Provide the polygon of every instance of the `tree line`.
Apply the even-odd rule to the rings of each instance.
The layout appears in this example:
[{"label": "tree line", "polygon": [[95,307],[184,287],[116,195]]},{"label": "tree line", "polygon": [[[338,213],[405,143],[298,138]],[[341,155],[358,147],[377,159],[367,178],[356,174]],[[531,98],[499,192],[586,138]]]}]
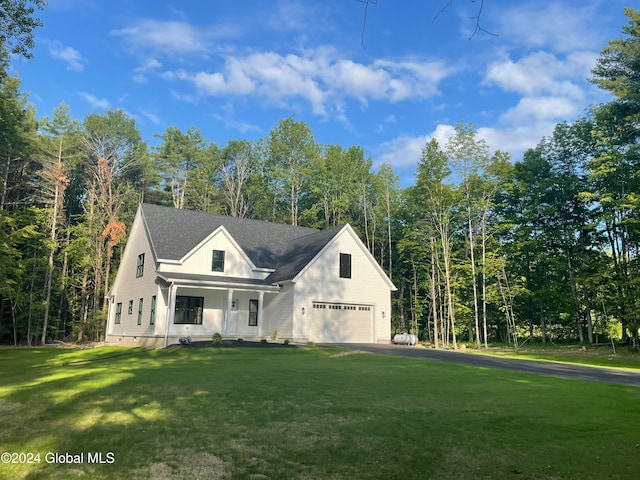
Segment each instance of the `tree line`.
[{"label": "tree line", "polygon": [[183,130],[173,125],[157,135],[157,146],[148,147],[132,118],[119,109],[75,119],[67,105],[61,104],[49,116],[39,117],[21,89],[19,76],[8,74],[8,53],[2,48],[0,84],[0,342],[31,345],[54,341],[99,340],[104,336],[107,293],[113,281],[137,206],[142,201],[187,209],[320,228],[350,223],[399,289],[393,299],[392,331],[410,331],[437,348],[456,348],[462,343],[480,347],[496,341],[511,343],[577,340],[585,344],[622,340],[638,346],[639,298],[640,187],[639,148],[640,130],[640,10],[625,9],[629,21],[620,39],[612,40],[602,52],[589,80],[614,96],[610,103],[595,106],[576,122],[562,123],[519,159],[491,149],[471,124],[459,122],[452,137],[442,145],[432,139],[423,148],[412,185],[403,189],[390,165],[375,166],[360,147],[318,143],[307,123],[286,117],[256,142],[240,139],[220,145],[205,138],[196,126]]}]

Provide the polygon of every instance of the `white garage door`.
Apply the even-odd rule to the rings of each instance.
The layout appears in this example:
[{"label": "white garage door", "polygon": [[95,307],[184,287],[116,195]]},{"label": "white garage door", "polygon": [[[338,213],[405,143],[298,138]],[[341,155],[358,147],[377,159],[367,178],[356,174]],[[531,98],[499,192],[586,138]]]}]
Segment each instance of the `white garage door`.
[{"label": "white garage door", "polygon": [[313,302],[312,314],[311,341],[318,343],[373,343],[373,307],[368,305],[322,302]]}]

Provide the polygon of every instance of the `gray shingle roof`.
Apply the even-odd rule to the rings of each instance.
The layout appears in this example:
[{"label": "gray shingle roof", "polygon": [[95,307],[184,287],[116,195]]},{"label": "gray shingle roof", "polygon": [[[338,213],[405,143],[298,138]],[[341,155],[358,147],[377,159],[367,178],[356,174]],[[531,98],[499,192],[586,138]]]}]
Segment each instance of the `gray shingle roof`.
[{"label": "gray shingle roof", "polygon": [[142,204],[142,212],[157,259],[178,260],[182,258],[216,229],[220,226],[224,227],[258,268],[276,269],[265,281],[272,283],[293,279],[341,229],[340,227],[323,230],[279,224],[256,220],[217,215],[150,204]]}]

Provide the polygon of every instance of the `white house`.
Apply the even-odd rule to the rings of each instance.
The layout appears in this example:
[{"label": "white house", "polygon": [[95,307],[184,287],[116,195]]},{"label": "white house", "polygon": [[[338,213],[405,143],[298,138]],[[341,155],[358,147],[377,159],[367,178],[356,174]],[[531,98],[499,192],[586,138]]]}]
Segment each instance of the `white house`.
[{"label": "white house", "polygon": [[141,204],[137,212],[114,284],[109,293],[109,308],[106,342],[130,345],[161,346],[176,343],[182,337],[190,336],[194,341],[210,339],[215,332],[226,338],[260,339],[275,336],[297,342],[336,343],[386,343],[390,341],[391,294],[396,288],[349,225],[322,230],[216,215],[149,204]]}]

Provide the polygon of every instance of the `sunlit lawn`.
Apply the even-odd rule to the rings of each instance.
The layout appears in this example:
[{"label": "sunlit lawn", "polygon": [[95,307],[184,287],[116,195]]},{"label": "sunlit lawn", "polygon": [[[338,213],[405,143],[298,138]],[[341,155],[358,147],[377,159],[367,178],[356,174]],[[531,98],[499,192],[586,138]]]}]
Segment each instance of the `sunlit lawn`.
[{"label": "sunlit lawn", "polygon": [[[103,348],[81,351],[69,349],[0,349],[0,451],[40,454],[40,464],[0,464],[0,478],[59,479],[75,478],[316,479],[483,479],[623,479],[636,478],[640,452],[640,388],[594,383],[374,354],[337,355],[333,348],[225,348],[178,348],[150,351]],[[80,464],[47,464],[47,452],[85,454]],[[88,454],[102,453],[104,464],[88,463]]]},{"label": "sunlit lawn", "polygon": [[616,368],[640,370],[640,352],[630,347],[617,346],[614,353],[612,346],[608,344],[597,346],[564,345],[533,343],[535,344],[525,343],[517,349],[510,347],[494,346],[487,350],[483,348],[477,349],[468,349],[467,352],[485,354],[504,357],[549,361],[574,364],[600,366],[611,368]]}]

